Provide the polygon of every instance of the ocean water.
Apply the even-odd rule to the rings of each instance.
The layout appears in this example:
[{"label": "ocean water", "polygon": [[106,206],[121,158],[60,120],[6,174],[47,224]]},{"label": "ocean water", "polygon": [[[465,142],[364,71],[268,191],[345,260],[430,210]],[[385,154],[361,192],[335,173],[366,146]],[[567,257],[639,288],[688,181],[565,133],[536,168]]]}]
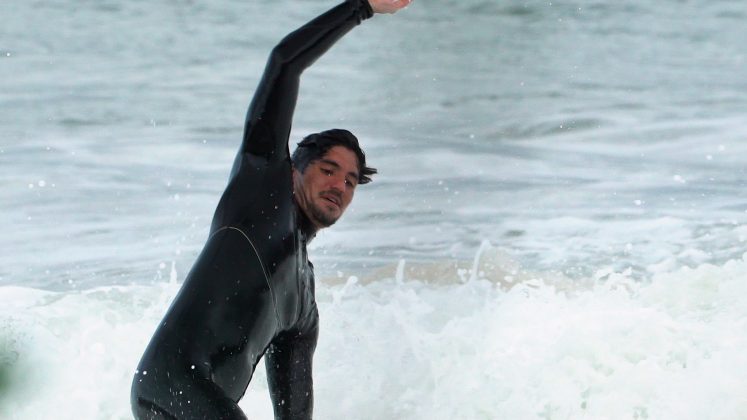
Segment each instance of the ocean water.
[{"label": "ocean water", "polygon": [[[315,362],[317,419],[747,419],[747,117],[747,2],[691,0],[661,2],[418,0],[396,16],[376,16],[351,32],[304,74],[291,142],[310,132],[341,126],[357,133],[378,176],[359,190],[345,217],[311,243],[322,326]],[[227,0],[129,1],[11,0],[0,3],[0,230],[0,419],[129,419],[129,382],[140,355],[203,244],[241,136],[243,117],[270,49],[283,35],[334,4],[322,0],[257,2]],[[252,419],[272,419],[264,371],[260,368],[240,405]]]}]

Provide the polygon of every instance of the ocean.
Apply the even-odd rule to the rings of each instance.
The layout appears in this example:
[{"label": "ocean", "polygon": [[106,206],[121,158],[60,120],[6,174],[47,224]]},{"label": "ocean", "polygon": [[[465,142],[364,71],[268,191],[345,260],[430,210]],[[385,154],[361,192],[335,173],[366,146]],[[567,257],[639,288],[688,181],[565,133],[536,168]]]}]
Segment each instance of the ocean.
[{"label": "ocean", "polygon": [[[359,187],[345,217],[310,243],[322,327],[315,357],[315,418],[326,419],[747,419],[747,42],[747,3],[734,0],[601,1],[418,0],[395,16],[375,16],[350,32],[304,74],[291,137],[292,146],[308,133],[345,127],[358,135],[371,165],[380,169],[373,183]],[[337,3],[319,0],[237,1],[8,0],[0,3],[0,197],[2,208],[0,250],[0,419],[129,419],[129,384],[141,353],[203,245],[241,137],[245,113],[271,48],[287,33]],[[259,368],[240,405],[251,419],[273,418],[263,366]]]}]

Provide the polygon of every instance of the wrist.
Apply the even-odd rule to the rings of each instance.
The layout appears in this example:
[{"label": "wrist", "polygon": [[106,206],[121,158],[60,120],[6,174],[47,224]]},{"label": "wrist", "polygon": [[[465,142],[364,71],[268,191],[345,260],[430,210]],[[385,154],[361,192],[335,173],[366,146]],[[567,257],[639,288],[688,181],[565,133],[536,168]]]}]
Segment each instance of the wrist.
[{"label": "wrist", "polygon": [[371,5],[368,0],[347,0],[350,2],[358,6],[359,14],[361,20],[370,19],[375,13]]}]

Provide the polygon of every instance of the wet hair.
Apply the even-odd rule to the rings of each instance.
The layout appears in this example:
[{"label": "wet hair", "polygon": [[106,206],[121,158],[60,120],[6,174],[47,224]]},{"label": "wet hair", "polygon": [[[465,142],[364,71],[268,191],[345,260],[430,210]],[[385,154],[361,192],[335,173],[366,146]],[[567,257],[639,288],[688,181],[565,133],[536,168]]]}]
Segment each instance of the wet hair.
[{"label": "wet hair", "polygon": [[354,152],[357,158],[359,171],[358,184],[366,184],[372,181],[370,176],[377,173],[377,169],[366,166],[365,154],[360,147],[357,138],[349,131],[342,129],[333,129],[309,135],[297,144],[297,148],[293,153],[291,159],[293,164],[296,169],[303,173],[309,164],[320,159],[334,146],[343,146]]}]

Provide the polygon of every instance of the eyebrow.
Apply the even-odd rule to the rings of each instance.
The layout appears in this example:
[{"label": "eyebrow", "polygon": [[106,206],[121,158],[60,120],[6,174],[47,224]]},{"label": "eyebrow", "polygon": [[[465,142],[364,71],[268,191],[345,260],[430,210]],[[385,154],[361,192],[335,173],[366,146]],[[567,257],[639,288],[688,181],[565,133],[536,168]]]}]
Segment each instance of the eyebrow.
[{"label": "eyebrow", "polygon": [[[337,169],[341,169],[341,166],[335,161],[328,159],[321,159],[321,162],[332,166],[336,168]],[[354,177],[357,181],[359,177],[359,174],[351,171],[346,174]]]}]

